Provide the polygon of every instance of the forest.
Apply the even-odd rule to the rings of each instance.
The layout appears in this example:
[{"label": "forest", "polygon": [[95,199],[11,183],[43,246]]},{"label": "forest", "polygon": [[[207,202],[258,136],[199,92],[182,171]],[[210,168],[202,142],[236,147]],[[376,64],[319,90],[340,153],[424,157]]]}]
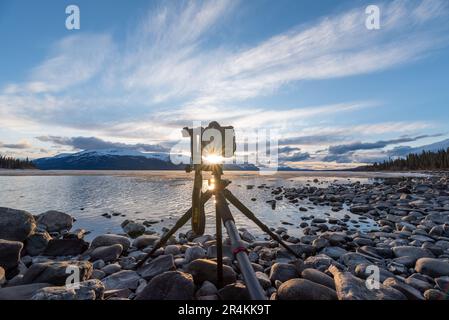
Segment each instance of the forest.
[{"label": "forest", "polygon": [[0,168],[3,169],[35,169],[35,167],[31,161],[27,158],[24,160],[11,157],[5,156],[0,155]]},{"label": "forest", "polygon": [[449,148],[445,150],[440,150],[436,152],[424,151],[418,155],[413,153],[408,155],[404,158],[392,159],[387,160],[381,163],[375,163],[371,165],[360,168],[359,169],[365,170],[376,171],[380,171],[387,170],[392,171],[415,170],[449,170]]}]

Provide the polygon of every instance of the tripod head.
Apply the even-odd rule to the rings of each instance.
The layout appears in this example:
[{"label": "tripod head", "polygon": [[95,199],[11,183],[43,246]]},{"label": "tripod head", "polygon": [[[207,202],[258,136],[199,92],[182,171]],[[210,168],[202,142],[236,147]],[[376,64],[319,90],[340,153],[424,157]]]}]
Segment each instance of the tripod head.
[{"label": "tripod head", "polygon": [[186,168],[186,172],[195,171],[194,185],[192,195],[192,229],[196,235],[200,235],[204,234],[206,221],[204,209],[204,202],[202,201],[203,193],[203,179],[202,172],[207,171],[212,173],[217,187],[222,187],[221,175],[223,174],[223,163],[226,158],[232,158],[236,150],[235,131],[232,126],[221,126],[217,121],[211,121],[207,127],[188,128],[188,127],[183,128],[183,136],[190,137],[191,155],[191,163]]}]

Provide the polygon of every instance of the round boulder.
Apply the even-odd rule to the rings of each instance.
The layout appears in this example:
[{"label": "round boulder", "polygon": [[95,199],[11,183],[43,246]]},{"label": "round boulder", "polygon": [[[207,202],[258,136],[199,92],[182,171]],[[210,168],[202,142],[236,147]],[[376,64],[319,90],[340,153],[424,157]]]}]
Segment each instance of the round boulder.
[{"label": "round boulder", "polygon": [[36,223],[33,215],[27,212],[22,210],[18,210],[7,208],[2,207],[0,210],[0,239],[8,240],[13,241],[19,241],[23,242],[26,238],[33,234],[36,227]]},{"label": "round boulder", "polygon": [[44,226],[48,232],[52,233],[53,232],[60,232],[64,230],[71,230],[73,223],[73,218],[69,215],[65,213],[57,211],[48,211],[39,215],[37,221],[38,225]]},{"label": "round boulder", "polygon": [[186,273],[177,271],[168,271],[153,278],[141,292],[137,295],[136,300],[192,300],[194,295],[195,285],[192,276]]},{"label": "round boulder", "polygon": [[336,292],[328,287],[321,285],[305,279],[291,279],[282,284],[278,289],[277,296],[279,300],[337,300],[337,296]]}]

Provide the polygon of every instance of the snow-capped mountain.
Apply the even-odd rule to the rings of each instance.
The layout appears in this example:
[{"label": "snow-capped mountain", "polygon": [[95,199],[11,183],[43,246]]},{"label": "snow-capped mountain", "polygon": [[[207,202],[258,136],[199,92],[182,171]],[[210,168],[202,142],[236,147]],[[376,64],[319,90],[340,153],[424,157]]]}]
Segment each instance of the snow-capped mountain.
[{"label": "snow-capped mountain", "polygon": [[184,166],[175,165],[170,162],[170,158],[168,153],[152,153],[140,152],[136,150],[126,149],[101,149],[97,150],[87,150],[71,154],[66,153],[57,155],[53,157],[42,158],[32,161],[39,169],[46,170],[174,170],[184,168]]},{"label": "snow-capped mountain", "polygon": [[[71,154],[66,153],[57,155],[53,157],[41,158],[32,161],[38,169],[45,170],[185,170],[185,164],[175,165],[170,160],[170,156],[168,153],[154,152],[141,152],[136,150],[126,149],[100,149],[96,150],[87,150]],[[249,171],[258,170],[256,166],[249,164],[238,165],[234,164],[224,164],[225,170],[245,170]]]}]

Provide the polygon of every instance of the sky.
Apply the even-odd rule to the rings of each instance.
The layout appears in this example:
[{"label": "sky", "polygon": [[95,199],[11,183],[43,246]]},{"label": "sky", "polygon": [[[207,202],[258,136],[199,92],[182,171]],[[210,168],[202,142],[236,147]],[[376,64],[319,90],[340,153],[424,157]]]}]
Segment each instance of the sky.
[{"label": "sky", "polygon": [[[277,133],[280,162],[293,167],[315,169],[345,168],[399,156],[433,143],[449,147],[449,15],[449,2],[445,0],[373,1],[293,0],[128,1],[86,0],[71,1],[55,0],[28,1],[24,0],[0,0],[0,154],[32,159],[81,150],[123,147],[148,152],[168,151],[181,137],[181,128],[197,121],[207,122],[215,120],[245,130],[272,130]],[[66,29],[67,5],[77,5],[80,10],[80,30]],[[368,5],[379,7],[380,28],[371,30],[366,27]]]}]

